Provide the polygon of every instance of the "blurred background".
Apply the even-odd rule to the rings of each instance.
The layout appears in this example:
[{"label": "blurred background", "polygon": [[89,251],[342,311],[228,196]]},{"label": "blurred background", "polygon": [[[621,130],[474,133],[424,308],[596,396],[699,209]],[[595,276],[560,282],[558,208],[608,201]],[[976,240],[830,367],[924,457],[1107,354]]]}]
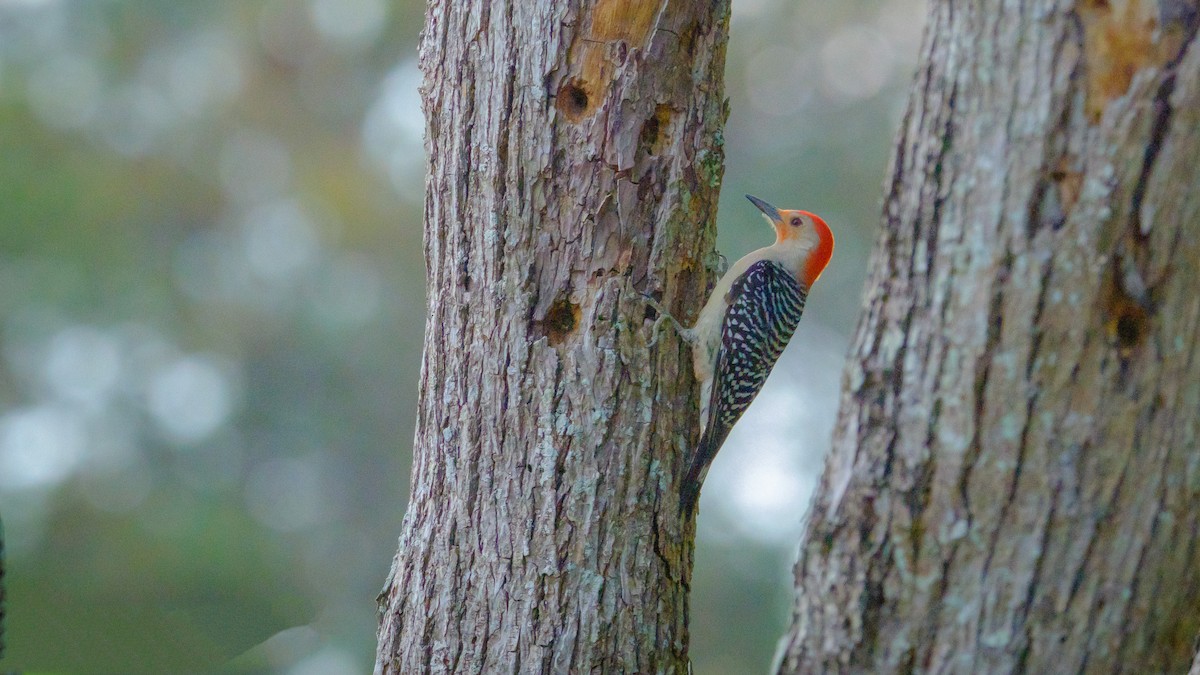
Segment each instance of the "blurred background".
[{"label": "blurred background", "polygon": [[[217,670],[327,674],[371,671],[377,596],[392,558],[407,495],[425,304],[421,219],[424,162],[415,52],[424,9],[417,0],[0,0],[0,502],[9,553],[8,653],[0,668],[81,672],[192,672]],[[770,232],[742,194],[822,213],[837,234],[838,252],[811,300],[795,341],[709,473],[702,506],[693,590],[692,649],[696,673],[763,673],[786,624],[792,598],[790,572],[805,509],[827,451],[848,334],[854,326],[890,145],[910,82],[924,16],[922,1],[735,0],[727,79],[731,105],[718,246],[730,261],[770,241]]]}]

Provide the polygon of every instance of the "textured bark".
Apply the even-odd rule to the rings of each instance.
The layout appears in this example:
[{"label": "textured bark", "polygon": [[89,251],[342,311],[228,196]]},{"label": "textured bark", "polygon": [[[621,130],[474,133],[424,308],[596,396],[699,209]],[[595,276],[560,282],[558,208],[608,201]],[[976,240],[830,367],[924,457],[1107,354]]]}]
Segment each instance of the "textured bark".
[{"label": "textured bark", "polygon": [[420,54],[430,163],[425,212],[429,305],[410,503],[381,605],[377,670],[385,672],[686,672],[693,524],[679,520],[677,480],[697,430],[696,393],[687,350],[665,326],[651,349],[653,327],[641,291],[666,297],[668,306],[699,307],[712,274],[717,192],[723,169],[721,132],[726,112],[722,86],[729,3],[616,0],[458,2],[431,1]]},{"label": "textured bark", "polygon": [[782,646],[782,673],[1183,673],[1193,659],[1200,620],[1200,345],[1200,56],[1196,2],[933,0],[919,73],[897,145],[860,323],[849,359],[833,446],[801,546],[794,623]]}]

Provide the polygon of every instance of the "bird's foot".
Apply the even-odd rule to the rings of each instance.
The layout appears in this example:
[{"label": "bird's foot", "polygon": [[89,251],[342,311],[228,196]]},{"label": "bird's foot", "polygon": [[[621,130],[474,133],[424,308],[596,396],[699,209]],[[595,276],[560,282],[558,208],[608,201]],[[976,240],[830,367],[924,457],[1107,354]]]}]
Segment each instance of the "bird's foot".
[{"label": "bird's foot", "polygon": [[690,345],[694,343],[695,339],[693,330],[685,327],[653,297],[647,294],[643,293],[641,294],[649,306],[655,310],[658,315],[653,324],[651,330],[651,339],[647,346],[654,346],[657,342],[660,334],[659,329],[661,325],[664,321],[669,321],[674,327],[678,335],[686,342]]}]

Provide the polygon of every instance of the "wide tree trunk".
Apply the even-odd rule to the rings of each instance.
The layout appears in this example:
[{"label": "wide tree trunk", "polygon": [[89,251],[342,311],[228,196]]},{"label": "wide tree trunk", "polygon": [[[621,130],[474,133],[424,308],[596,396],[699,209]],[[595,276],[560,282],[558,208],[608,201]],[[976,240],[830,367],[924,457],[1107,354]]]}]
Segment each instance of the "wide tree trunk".
[{"label": "wide tree trunk", "polygon": [[698,407],[688,352],[664,326],[654,349],[643,291],[666,297],[674,307],[699,307],[716,261],[712,255],[717,191],[722,176],[723,76],[729,2],[435,0],[429,5],[420,58],[430,164],[425,213],[429,304],[411,494],[396,557],[382,596],[378,672],[686,672],[687,608],[693,525],[677,516],[677,481],[696,433]]},{"label": "wide tree trunk", "polygon": [[850,353],[833,447],[800,549],[794,623],[782,646],[781,673],[1183,673],[1189,669],[1200,622],[1200,80],[1196,1],[932,1],[922,60],[895,154],[880,238],[871,262],[864,312]]}]

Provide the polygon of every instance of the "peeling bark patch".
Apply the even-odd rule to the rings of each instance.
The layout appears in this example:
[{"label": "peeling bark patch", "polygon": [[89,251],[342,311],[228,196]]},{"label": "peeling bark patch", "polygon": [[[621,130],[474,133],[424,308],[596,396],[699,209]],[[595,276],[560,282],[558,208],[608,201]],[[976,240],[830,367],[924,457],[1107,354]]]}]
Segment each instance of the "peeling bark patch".
[{"label": "peeling bark patch", "polygon": [[1118,0],[1114,3],[1101,0],[1092,0],[1083,3],[1079,11],[1084,29],[1084,48],[1087,84],[1087,113],[1093,123],[1098,122],[1109,101],[1125,94],[1136,72],[1158,61],[1154,37],[1157,21],[1156,13],[1149,2],[1134,0]]},{"label": "peeling bark patch", "polygon": [[594,6],[586,32],[580,34],[572,44],[570,61],[579,79],[593,84],[597,89],[592,92],[594,98],[603,98],[598,94],[609,90],[615,73],[626,61],[633,50],[645,50],[665,8],[665,3],[640,0],[599,0]]},{"label": "peeling bark patch", "polygon": [[577,80],[570,80],[560,88],[556,97],[556,105],[559,111],[572,123],[579,123],[587,117],[590,111],[589,106],[590,98],[582,83]]},{"label": "peeling bark patch", "polygon": [[648,2],[644,0],[601,0],[596,5],[593,15],[591,35],[593,39],[604,40],[623,40],[639,47],[645,45],[650,32],[662,7],[662,3]]},{"label": "peeling bark patch", "polygon": [[588,38],[585,42],[586,49],[582,71],[585,77],[598,81],[607,82],[614,66],[624,62],[631,49],[644,49],[648,44],[652,30],[657,23],[664,3],[641,0],[599,0],[594,8]]},{"label": "peeling bark patch", "polygon": [[1186,39],[1185,34],[1190,31],[1187,24],[1193,21],[1191,15],[1175,15],[1179,12],[1161,14],[1165,3],[1142,0],[1089,0],[1081,4],[1079,14],[1084,31],[1084,59],[1086,64],[1087,98],[1086,111],[1092,123],[1098,122],[1109,102],[1126,94],[1135,75],[1146,68],[1164,66],[1177,58]]}]

